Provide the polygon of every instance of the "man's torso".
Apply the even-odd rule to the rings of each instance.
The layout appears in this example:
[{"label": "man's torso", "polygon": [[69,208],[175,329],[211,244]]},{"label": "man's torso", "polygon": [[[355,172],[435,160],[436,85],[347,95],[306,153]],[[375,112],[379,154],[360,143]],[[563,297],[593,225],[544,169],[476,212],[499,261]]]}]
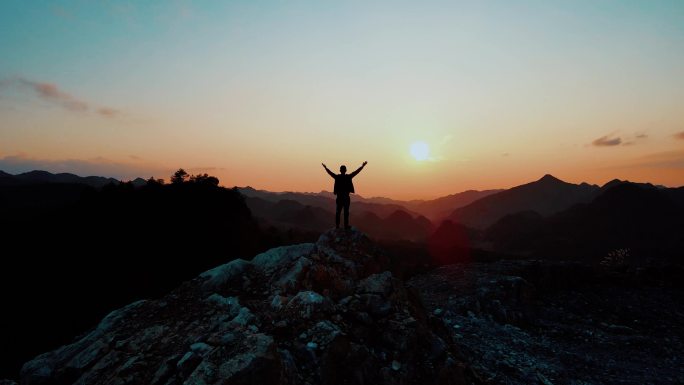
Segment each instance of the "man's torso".
[{"label": "man's torso", "polygon": [[354,193],[354,188],[351,176],[346,174],[340,174],[335,177],[334,192],[337,196],[345,195],[349,195],[350,193]]}]

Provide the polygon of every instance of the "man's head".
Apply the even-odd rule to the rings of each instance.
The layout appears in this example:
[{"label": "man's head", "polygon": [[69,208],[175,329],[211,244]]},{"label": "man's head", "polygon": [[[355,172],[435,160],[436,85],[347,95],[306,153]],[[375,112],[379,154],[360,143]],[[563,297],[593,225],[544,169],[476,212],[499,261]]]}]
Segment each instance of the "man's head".
[{"label": "man's head", "polygon": [[342,174],[346,174],[347,169],[345,165],[341,165],[340,168],[341,175]]}]

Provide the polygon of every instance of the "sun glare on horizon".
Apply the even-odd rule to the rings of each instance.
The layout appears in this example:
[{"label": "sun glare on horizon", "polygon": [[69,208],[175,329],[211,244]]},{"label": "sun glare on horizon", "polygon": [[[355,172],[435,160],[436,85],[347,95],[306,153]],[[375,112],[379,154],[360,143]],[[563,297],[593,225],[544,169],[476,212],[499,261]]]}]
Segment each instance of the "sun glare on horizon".
[{"label": "sun glare on horizon", "polygon": [[410,153],[416,161],[424,161],[429,159],[430,155],[430,150],[428,144],[422,141],[418,141],[411,144],[410,149]]}]

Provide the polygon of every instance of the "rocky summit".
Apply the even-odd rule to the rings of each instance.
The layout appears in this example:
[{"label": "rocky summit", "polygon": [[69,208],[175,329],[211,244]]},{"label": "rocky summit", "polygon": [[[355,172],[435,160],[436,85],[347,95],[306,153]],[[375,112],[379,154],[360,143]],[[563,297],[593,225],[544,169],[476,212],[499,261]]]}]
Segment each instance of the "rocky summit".
[{"label": "rocky summit", "polygon": [[386,255],[359,231],[330,230],[319,237],[318,242],[275,248],[256,256],[250,261],[238,259],[205,272],[160,299],[138,301],[110,313],[93,329],[70,344],[39,356],[23,365],[20,376],[21,384],[316,384],[467,384],[479,382],[456,349],[452,335],[441,320],[423,307],[420,297],[384,268],[389,265]]}]

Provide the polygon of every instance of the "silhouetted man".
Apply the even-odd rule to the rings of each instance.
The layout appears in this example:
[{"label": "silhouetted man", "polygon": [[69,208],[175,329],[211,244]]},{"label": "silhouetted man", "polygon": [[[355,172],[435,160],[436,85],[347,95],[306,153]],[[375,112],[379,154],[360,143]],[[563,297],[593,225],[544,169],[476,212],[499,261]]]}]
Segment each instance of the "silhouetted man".
[{"label": "silhouetted man", "polygon": [[364,161],[361,167],[350,174],[346,174],[347,169],[345,165],[340,166],[340,174],[335,174],[329,170],[325,164],[322,164],[328,174],[335,179],[334,188],[334,193],[336,196],[336,228],[339,228],[341,210],[344,209],[344,223],[345,229],[349,229],[349,216],[350,198],[349,194],[355,192],[352,178],[358,174],[363,169],[368,161]]}]

